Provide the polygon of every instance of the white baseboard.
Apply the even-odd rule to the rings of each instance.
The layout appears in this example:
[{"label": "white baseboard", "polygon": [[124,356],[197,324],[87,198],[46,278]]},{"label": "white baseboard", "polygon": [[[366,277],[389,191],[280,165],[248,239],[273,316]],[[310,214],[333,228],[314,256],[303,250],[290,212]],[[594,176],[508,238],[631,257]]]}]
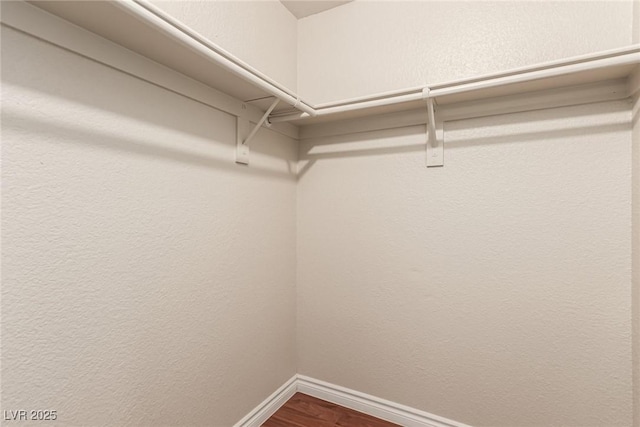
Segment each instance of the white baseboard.
[{"label": "white baseboard", "polygon": [[294,376],[284,384],[262,402],[248,414],[237,423],[236,423],[234,427],[259,427],[292,397],[297,392],[297,376]]},{"label": "white baseboard", "polygon": [[471,426],[380,398],[302,375],[296,375],[288,381],[234,426],[235,427],[259,427],[291,397],[297,392],[305,394],[394,423],[404,427],[471,427]]},{"label": "white baseboard", "polygon": [[334,403],[405,427],[471,427],[464,424],[380,398],[305,376],[297,375],[297,391],[302,393]]}]

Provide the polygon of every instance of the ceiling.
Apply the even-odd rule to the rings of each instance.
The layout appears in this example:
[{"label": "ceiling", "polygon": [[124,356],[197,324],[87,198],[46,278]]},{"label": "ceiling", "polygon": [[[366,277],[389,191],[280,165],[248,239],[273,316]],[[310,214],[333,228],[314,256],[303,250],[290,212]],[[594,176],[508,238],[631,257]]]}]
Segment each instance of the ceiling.
[{"label": "ceiling", "polygon": [[281,0],[281,2],[295,17],[299,19],[328,10],[347,3],[353,0],[340,0],[342,1],[332,0]]}]

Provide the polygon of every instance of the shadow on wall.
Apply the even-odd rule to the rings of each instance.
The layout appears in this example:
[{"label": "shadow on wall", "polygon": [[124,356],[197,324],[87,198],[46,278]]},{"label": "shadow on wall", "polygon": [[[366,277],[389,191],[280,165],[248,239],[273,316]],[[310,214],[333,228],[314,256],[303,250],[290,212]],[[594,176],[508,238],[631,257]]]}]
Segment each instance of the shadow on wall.
[{"label": "shadow on wall", "polygon": [[[80,55],[49,42],[37,39],[32,36],[12,28],[2,27],[2,36],[1,51],[3,84],[10,84],[43,94],[47,94],[104,111],[140,120],[201,137],[211,138],[199,128],[189,125],[189,121],[184,119],[184,104],[187,100],[195,102],[210,109],[214,115],[222,113],[198,101],[108,65]],[[19,64],[10,64],[20,57],[20,62],[28,62],[31,58],[21,58],[25,54],[20,51],[22,46],[29,45],[31,51],[32,44],[37,46],[39,61],[46,64],[46,72],[18,72],[25,68]],[[140,108],[140,102],[144,102],[147,108]],[[156,108],[161,102],[165,108]],[[172,94],[180,96],[172,99]],[[58,77],[66,76],[65,80]],[[69,64],[76,64],[75,68]],[[137,99],[131,99],[137,95]]]},{"label": "shadow on wall", "polygon": [[[474,146],[513,143],[535,142],[544,139],[559,139],[587,134],[594,135],[629,130],[629,122],[609,122],[598,124],[596,118],[602,116],[586,106],[563,107],[536,111],[538,118],[534,121],[540,125],[538,129],[522,131],[522,124],[532,123],[530,112],[498,115],[489,118],[494,124],[488,127],[486,135],[451,139],[447,140],[447,125],[453,122],[445,122],[445,150],[463,149]],[[355,157],[377,156],[426,151],[426,127],[421,125],[402,128],[365,132],[322,138],[313,138],[302,142],[300,150],[300,163],[298,179],[302,178],[317,161],[331,159]],[[478,128],[478,120],[488,120],[484,118],[457,120],[456,131]],[[568,127],[561,121],[570,118],[582,118],[585,125]],[[399,145],[395,139],[403,137],[421,138],[419,143]],[[627,111],[631,108],[619,103],[614,112]],[[592,115],[596,124],[587,124]],[[509,131],[508,126],[513,126],[513,131]]]},{"label": "shadow on wall", "polygon": [[[287,180],[295,180],[295,162],[285,160],[287,167],[287,172],[253,166],[248,167],[236,164],[232,157],[235,152],[235,143],[229,150],[230,158],[221,158],[160,146],[148,140],[132,138],[97,130],[93,128],[72,127],[67,125],[12,113],[11,111],[2,111],[2,127],[8,129],[27,129],[32,133],[36,133],[49,137],[53,135],[61,135],[66,142],[84,145],[91,145],[101,149],[120,151],[142,156],[158,158],[190,164],[195,166],[248,174]],[[252,147],[252,151],[265,154],[265,150]]]},{"label": "shadow on wall", "polygon": [[[295,180],[297,158],[291,148],[292,140],[267,129],[261,129],[252,145],[252,164],[249,168],[235,164],[235,118],[198,101],[111,67],[60,48],[17,31],[2,27],[2,67],[3,89],[2,126],[11,129],[21,129],[50,137],[56,135],[68,143],[88,144],[104,149],[121,151],[237,173]],[[140,130],[138,134],[124,133],[125,121]],[[87,115],[72,121],[63,119],[79,112]],[[154,129],[156,137],[149,135],[147,129]],[[35,55],[40,66],[32,64]]]}]

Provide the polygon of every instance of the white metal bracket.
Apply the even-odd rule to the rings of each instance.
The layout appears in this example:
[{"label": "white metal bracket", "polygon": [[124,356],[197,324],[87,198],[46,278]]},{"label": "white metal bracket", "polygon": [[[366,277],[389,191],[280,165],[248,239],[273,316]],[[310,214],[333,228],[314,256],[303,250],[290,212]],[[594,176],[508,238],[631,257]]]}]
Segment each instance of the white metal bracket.
[{"label": "white metal bracket", "polygon": [[263,124],[267,121],[268,117],[280,101],[276,98],[252,130],[249,131],[250,127],[250,123],[248,119],[239,116],[237,117],[236,140],[236,163],[247,165],[249,164],[249,157],[250,151],[249,144]]},{"label": "white metal bracket", "polygon": [[423,97],[426,101],[428,117],[427,124],[426,162],[426,167],[440,167],[444,165],[444,138],[443,125],[442,121],[437,118],[434,106],[434,101],[430,94],[430,89],[426,86],[423,90]]},{"label": "white metal bracket", "polygon": [[240,164],[249,165],[249,159],[250,149],[248,145],[244,144],[244,142],[251,129],[249,120],[243,117],[238,116],[236,119],[236,163]]}]

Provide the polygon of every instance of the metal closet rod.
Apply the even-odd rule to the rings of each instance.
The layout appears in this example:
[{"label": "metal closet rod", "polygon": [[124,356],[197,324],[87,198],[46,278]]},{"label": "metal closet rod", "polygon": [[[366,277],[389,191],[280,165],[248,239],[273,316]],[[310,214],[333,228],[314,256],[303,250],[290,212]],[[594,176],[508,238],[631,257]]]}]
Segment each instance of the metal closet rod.
[{"label": "metal closet rod", "polygon": [[[640,44],[636,44],[592,54],[578,56],[570,58],[548,62],[534,66],[523,67],[503,72],[491,74],[439,84],[412,88],[334,102],[315,106],[316,117],[397,104],[414,101],[437,98],[442,96],[458,94],[520,83],[525,83],[548,78],[564,76],[584,71],[593,71],[610,67],[640,64]],[[270,116],[269,121],[273,123],[303,119],[311,116],[305,113],[296,113]]]},{"label": "metal closet rod", "polygon": [[114,3],[143,22],[150,24],[183,45],[224,68],[231,73],[253,84],[273,96],[310,116],[315,116],[316,110],[300,98],[297,94],[273,80],[218,46],[212,43],[206,38],[180,22],[146,0],[121,0]]}]

